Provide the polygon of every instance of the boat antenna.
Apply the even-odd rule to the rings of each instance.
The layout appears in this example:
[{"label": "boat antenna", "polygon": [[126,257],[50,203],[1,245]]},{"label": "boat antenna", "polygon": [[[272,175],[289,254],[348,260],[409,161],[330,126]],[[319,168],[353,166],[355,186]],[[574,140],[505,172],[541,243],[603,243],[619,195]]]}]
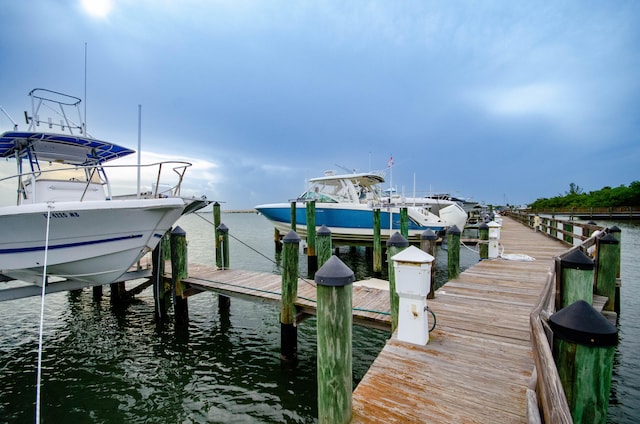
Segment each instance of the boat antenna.
[{"label": "boat antenna", "polygon": [[87,119],[87,42],[85,42],[84,61],[84,118],[82,123],[83,129],[83,133],[86,137],[87,133],[87,123],[86,125]]},{"label": "boat antenna", "polygon": [[142,106],[140,103],[138,106],[138,138],[137,161],[137,198],[140,198],[141,186],[141,126]]}]

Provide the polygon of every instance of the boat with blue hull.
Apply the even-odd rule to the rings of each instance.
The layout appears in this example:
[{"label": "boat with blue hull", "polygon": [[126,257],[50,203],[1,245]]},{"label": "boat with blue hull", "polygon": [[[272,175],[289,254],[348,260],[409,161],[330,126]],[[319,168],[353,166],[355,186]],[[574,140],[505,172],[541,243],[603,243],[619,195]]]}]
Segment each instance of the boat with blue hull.
[{"label": "boat with blue hull", "polygon": [[[345,242],[364,242],[373,240],[373,210],[380,209],[381,238],[385,239],[394,233],[400,231],[400,205],[386,202],[381,194],[380,186],[384,181],[384,176],[374,173],[336,174],[330,170],[322,177],[309,179],[310,187],[295,200],[296,232],[303,236],[307,233],[306,204],[310,201],[315,201],[315,223],[317,227],[324,225],[330,229],[333,240]],[[440,233],[454,224],[463,229],[467,218],[466,212],[456,203],[440,210],[440,216],[430,212],[428,205],[416,206],[407,206],[409,238],[416,239],[427,229]],[[255,207],[257,211],[268,219],[282,235],[291,230],[291,214],[292,202],[286,203],[263,204]]]}]

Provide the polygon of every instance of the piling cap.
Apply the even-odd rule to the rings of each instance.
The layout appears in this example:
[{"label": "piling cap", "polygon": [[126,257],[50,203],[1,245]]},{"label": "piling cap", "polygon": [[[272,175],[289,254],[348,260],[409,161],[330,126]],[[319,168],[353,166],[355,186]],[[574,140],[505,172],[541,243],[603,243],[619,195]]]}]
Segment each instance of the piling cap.
[{"label": "piling cap", "polygon": [[228,231],[228,227],[223,223],[221,223],[217,228],[218,231],[222,233],[227,233]]},{"label": "piling cap", "polygon": [[575,249],[565,257],[561,259],[561,267],[564,268],[582,270],[593,270],[594,266],[594,261],[591,259],[579,249]]},{"label": "piling cap", "polygon": [[612,227],[607,229],[607,232],[610,233],[620,233],[621,231],[621,229],[619,227],[615,226]]},{"label": "piling cap", "polygon": [[407,239],[402,236],[399,232],[396,232],[387,240],[386,245],[388,247],[405,247],[409,246],[409,243]]},{"label": "piling cap", "polygon": [[298,243],[302,240],[301,239],[295,231],[291,230],[285,236],[282,240],[282,242],[287,243]]},{"label": "piling cap", "polygon": [[181,236],[186,236],[186,233],[180,226],[176,226],[171,232],[172,235]]},{"label": "piling cap", "polygon": [[489,228],[488,224],[485,222],[481,222],[483,223],[480,223],[478,227],[480,231],[481,230],[488,230]]},{"label": "piling cap", "polygon": [[608,347],[617,345],[618,341],[618,333],[617,328],[613,325],[600,313],[593,308],[590,304],[583,300],[579,300],[574,303],[562,309],[551,316],[549,320],[550,326],[556,337],[569,342],[586,346],[603,347]]},{"label": "piling cap", "polygon": [[438,236],[430,229],[426,229],[421,235],[421,240],[437,240]]},{"label": "piling cap", "polygon": [[598,240],[598,243],[601,244],[619,244],[619,240],[616,239],[616,237],[609,233],[607,234],[606,234]]},{"label": "piling cap", "polygon": [[331,231],[330,230],[327,226],[323,224],[318,230],[316,234],[318,236],[329,236],[331,235]]},{"label": "piling cap", "polygon": [[326,286],[340,287],[352,284],[355,279],[354,272],[336,256],[333,255],[316,271],[314,280],[317,285]]},{"label": "piling cap", "polygon": [[455,224],[447,229],[447,234],[458,235],[462,234],[461,233],[461,231]]}]

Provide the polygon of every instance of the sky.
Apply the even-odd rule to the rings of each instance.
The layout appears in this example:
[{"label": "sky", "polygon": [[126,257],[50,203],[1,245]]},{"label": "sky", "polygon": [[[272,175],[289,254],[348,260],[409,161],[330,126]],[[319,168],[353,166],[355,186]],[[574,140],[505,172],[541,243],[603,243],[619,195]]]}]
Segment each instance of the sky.
[{"label": "sky", "polygon": [[[25,131],[23,110],[30,110],[29,90],[40,87],[70,94],[85,100],[87,129],[93,137],[137,149],[140,110],[142,162],[166,159],[190,161],[183,193],[220,201],[223,209],[247,209],[262,203],[287,202],[305,191],[306,181],[329,170],[344,172],[385,171],[387,183],[406,195],[446,192],[487,204],[520,205],[566,193],[573,182],[586,192],[629,184],[640,177],[640,1],[457,1],[131,0],[33,0],[4,2],[0,12],[0,104]],[[11,122],[0,112],[0,130],[11,130]],[[6,176],[8,164],[3,162],[0,173]]]}]

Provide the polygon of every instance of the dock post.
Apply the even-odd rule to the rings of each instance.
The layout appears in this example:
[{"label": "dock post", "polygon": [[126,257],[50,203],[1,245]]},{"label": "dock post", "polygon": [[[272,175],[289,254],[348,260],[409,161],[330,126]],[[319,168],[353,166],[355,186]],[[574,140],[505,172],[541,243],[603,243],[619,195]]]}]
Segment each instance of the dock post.
[{"label": "dock post", "polygon": [[297,361],[297,326],[295,321],[297,312],[295,302],[297,295],[299,244],[301,239],[292,229],[283,239],[283,266],[282,277],[280,318],[281,326],[281,353],[280,357],[283,364],[295,364]]},{"label": "dock post", "polygon": [[275,251],[276,253],[280,253],[282,250],[282,244],[280,238],[280,233],[278,229],[274,227],[274,239]]},{"label": "dock post", "polygon": [[560,267],[561,271],[560,276],[560,296],[561,304],[556,306],[557,311],[579,300],[585,300],[590,306],[593,302],[594,268],[594,261],[580,250],[576,249],[560,260]]},{"label": "dock post", "polygon": [[395,232],[388,240],[386,244],[387,248],[387,256],[388,270],[391,319],[391,333],[395,332],[398,326],[399,302],[399,296],[396,289],[394,266],[393,262],[390,257],[392,257],[409,246],[409,241],[400,234],[401,233]]},{"label": "dock post", "polygon": [[331,256],[316,273],[315,280],[317,287],[317,350],[318,412],[318,423],[323,424],[346,423],[351,421],[352,406],[352,284],[355,279],[354,273],[337,256]]},{"label": "dock post", "polygon": [[607,230],[611,234],[618,240],[617,266],[616,281],[616,285],[615,304],[614,309],[617,314],[620,314],[620,284],[620,274],[621,252],[621,245],[622,247],[621,238],[621,229],[615,225]]},{"label": "dock post", "polygon": [[102,298],[103,292],[103,286],[101,285],[99,286],[93,286],[93,300],[97,302],[100,302]]},{"label": "dock post", "polygon": [[184,287],[182,280],[188,276],[187,267],[187,252],[186,233],[178,225],[171,233],[170,243],[171,249],[172,282],[174,298],[174,311],[176,324],[182,325],[188,323],[188,306],[187,299],[184,295]]},{"label": "dock post", "polygon": [[480,241],[479,246],[479,251],[480,259],[483,260],[488,259],[489,255],[489,228],[487,223],[483,222],[478,226],[479,238]]},{"label": "dock post", "polygon": [[220,205],[218,202],[215,202],[213,206],[214,231],[215,245],[215,250],[216,266],[221,269],[222,258],[222,254],[220,246],[220,236],[218,228],[221,224]]},{"label": "dock post", "polygon": [[[165,234],[152,253],[152,271],[153,291],[155,303],[155,314],[156,322],[162,322],[167,318],[168,307],[171,301],[171,297],[167,293],[164,276],[165,272],[165,251],[166,243],[164,242],[167,238],[168,234]],[[169,293],[171,286],[169,283]]]},{"label": "dock post", "polygon": [[296,231],[296,225],[297,217],[296,213],[297,203],[296,201],[292,201],[290,205],[290,223],[291,229],[292,231]]},{"label": "dock post", "polygon": [[421,234],[421,242],[420,249],[432,256],[433,260],[431,268],[430,281],[431,281],[429,293],[427,295],[427,299],[435,299],[436,279],[435,277],[436,273],[436,257],[437,239],[438,237],[432,230],[428,229]]},{"label": "dock post", "polygon": [[126,290],[124,281],[110,283],[110,300],[112,304],[117,305],[123,305],[126,300]]},{"label": "dock post", "polygon": [[229,269],[229,239],[228,228],[223,222],[216,229],[218,236],[219,243],[220,249],[220,263],[217,265],[219,269]]},{"label": "dock post", "polygon": [[326,225],[322,225],[317,232],[317,254],[318,266],[321,267],[327,262],[332,255],[332,248],[331,231]]},{"label": "dock post", "polygon": [[307,250],[307,255],[308,275],[312,278],[318,268],[318,261],[316,251],[316,224],[315,201],[313,200],[306,203]]},{"label": "dock post", "polygon": [[401,207],[400,210],[400,232],[403,237],[407,239],[408,239],[408,208],[406,207]]},{"label": "dock post", "polygon": [[596,272],[595,293],[602,296],[606,296],[608,300],[604,306],[605,311],[615,311],[616,283],[617,266],[620,252],[618,240],[612,234],[607,234],[597,240],[596,259]]},{"label": "dock post", "polygon": [[373,210],[373,271],[375,275],[380,275],[382,272],[382,250],[380,228],[380,207],[374,207]]},{"label": "dock post", "polygon": [[458,277],[460,273],[460,240],[461,232],[456,225],[451,226],[453,227],[448,228],[446,233],[447,237],[448,267],[448,279],[453,279]]},{"label": "dock post", "polygon": [[618,337],[617,329],[601,314],[585,301],[579,300],[552,315],[548,321],[554,335],[553,355],[574,423],[606,423],[614,358]]}]

